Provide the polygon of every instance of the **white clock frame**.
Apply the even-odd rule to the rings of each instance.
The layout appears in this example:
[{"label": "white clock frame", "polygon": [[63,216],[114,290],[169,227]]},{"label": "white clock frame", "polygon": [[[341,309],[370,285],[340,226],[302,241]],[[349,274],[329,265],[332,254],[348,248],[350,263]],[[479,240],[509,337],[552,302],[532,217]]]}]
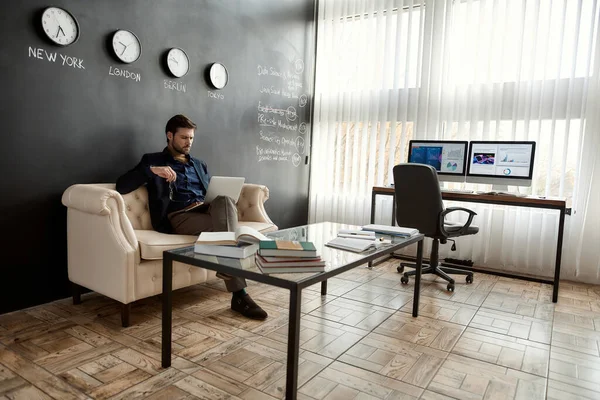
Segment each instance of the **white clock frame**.
[{"label": "white clock frame", "polygon": [[215,62],[210,66],[209,71],[209,81],[212,86],[216,89],[223,89],[227,85],[228,81],[228,72],[225,66],[221,63]]},{"label": "white clock frame", "polygon": [[[190,63],[189,58],[187,54],[184,50],[180,48],[175,47],[170,49],[167,53],[167,68],[170,73],[176,78],[180,78],[184,76],[189,72],[190,68]],[[185,71],[182,71],[184,63],[185,65]],[[184,60],[183,64],[179,63]]]},{"label": "white clock frame", "polygon": [[[131,31],[120,29],[113,34],[111,42],[113,53],[121,62],[129,64],[135,62],[141,57],[142,51],[142,47],[141,42],[137,36]],[[123,42],[124,39],[127,42]]]},{"label": "white clock frame", "polygon": [[[61,46],[68,46],[74,43],[78,40],[80,33],[80,28],[77,19],[68,11],[60,7],[50,6],[45,9],[42,13],[41,20],[41,28],[48,38],[55,44]],[[56,34],[52,33],[56,30]],[[58,36],[62,33],[61,37]]]}]

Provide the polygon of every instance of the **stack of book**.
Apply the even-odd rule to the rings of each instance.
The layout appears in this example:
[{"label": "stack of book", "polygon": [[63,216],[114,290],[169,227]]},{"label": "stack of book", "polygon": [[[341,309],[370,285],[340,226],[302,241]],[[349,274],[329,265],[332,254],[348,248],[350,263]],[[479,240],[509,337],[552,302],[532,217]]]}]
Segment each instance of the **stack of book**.
[{"label": "stack of book", "polygon": [[259,247],[259,242],[263,241],[267,242],[272,240],[253,228],[245,226],[239,226],[235,232],[202,232],[195,243],[194,250],[197,253],[223,257],[237,258],[242,259],[255,254]]},{"label": "stack of book", "polygon": [[326,264],[317,253],[316,248],[312,242],[300,241],[260,241],[259,245],[259,249],[256,256],[256,264],[264,274],[287,273],[320,272],[325,270]]}]

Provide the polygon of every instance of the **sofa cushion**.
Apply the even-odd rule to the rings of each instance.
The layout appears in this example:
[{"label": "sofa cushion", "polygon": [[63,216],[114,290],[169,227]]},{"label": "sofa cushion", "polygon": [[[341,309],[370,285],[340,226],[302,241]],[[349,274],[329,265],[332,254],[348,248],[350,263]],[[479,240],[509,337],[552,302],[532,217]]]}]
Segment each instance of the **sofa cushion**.
[{"label": "sofa cushion", "polygon": [[198,237],[196,236],[171,234],[166,234],[151,230],[134,230],[139,243],[141,258],[145,260],[158,260],[163,258],[163,251],[189,246],[194,244]]},{"label": "sofa cushion", "polygon": [[261,222],[247,221],[238,221],[238,225],[243,226],[247,226],[257,230],[263,233],[265,233],[275,231],[278,229],[276,225],[268,223]]}]

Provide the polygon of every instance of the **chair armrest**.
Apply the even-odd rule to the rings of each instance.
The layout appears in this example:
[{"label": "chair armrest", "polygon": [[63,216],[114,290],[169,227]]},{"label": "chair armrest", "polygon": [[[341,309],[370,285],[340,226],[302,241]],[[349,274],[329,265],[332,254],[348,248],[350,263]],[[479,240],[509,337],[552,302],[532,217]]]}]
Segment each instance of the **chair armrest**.
[{"label": "chair armrest", "polygon": [[444,225],[445,217],[449,214],[456,211],[460,211],[467,212],[469,216],[467,221],[459,231],[458,230],[459,235],[463,235],[466,233],[467,229],[471,224],[475,215],[477,215],[477,213],[469,209],[461,207],[449,207],[440,213],[439,224],[440,224],[439,228],[444,236],[449,236],[449,233],[445,230]]},{"label": "chair armrest", "polygon": [[263,204],[269,199],[269,190],[265,185],[251,184],[248,183],[243,185],[241,193],[237,203],[238,214],[240,221],[248,221],[274,224],[267,214]]},{"label": "chair armrest", "polygon": [[132,248],[137,249],[138,245],[138,241],[132,226],[126,214],[126,207],[121,194],[114,190],[114,184],[75,184],[66,189],[62,197],[62,204],[71,209],[77,210],[87,214],[106,216],[115,215],[120,218],[113,218],[113,227],[121,231],[123,236]]}]

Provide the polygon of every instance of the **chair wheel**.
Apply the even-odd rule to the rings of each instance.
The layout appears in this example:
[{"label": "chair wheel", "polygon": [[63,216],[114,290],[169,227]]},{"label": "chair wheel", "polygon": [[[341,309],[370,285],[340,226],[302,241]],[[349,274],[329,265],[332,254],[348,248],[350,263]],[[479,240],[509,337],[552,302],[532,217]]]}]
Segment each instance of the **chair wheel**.
[{"label": "chair wheel", "polygon": [[447,286],[447,290],[450,292],[454,292],[455,286],[454,284],[450,283]]},{"label": "chair wheel", "polygon": [[402,266],[398,266],[397,268],[397,272],[399,273],[403,273],[404,271],[404,266],[400,265]]},{"label": "chair wheel", "polygon": [[469,284],[473,283],[473,275],[467,275],[466,278],[466,283]]},{"label": "chair wheel", "polygon": [[408,276],[404,275],[401,278],[401,283],[404,284],[408,284],[409,279]]}]

